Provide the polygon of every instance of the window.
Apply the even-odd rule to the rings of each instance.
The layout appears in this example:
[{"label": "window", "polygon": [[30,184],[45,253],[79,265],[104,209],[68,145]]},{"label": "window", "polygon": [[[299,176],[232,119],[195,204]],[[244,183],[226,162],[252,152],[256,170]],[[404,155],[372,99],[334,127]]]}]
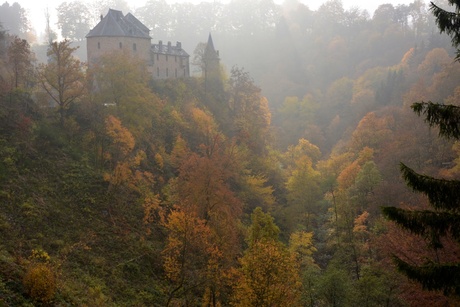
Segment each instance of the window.
[{"label": "window", "polygon": [[119,48],[122,49],[122,42],[119,42]]},{"label": "window", "polygon": [[97,45],[98,45],[98,49],[100,49],[100,42],[98,42]]},{"label": "window", "polygon": [[133,50],[136,51],[137,49],[136,43],[133,43]]}]

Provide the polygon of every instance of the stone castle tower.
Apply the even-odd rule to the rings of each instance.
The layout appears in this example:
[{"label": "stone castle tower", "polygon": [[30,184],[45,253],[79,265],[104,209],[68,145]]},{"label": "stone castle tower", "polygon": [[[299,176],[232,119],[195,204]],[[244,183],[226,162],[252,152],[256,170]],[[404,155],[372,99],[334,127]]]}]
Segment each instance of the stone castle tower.
[{"label": "stone castle tower", "polygon": [[189,62],[189,55],[183,50],[180,41],[173,46],[170,42],[163,44],[161,40],[158,44],[151,45],[150,30],[134,16],[130,13],[124,15],[121,11],[110,9],[105,17],[101,16],[101,21],[86,35],[87,43],[87,57],[89,65],[96,63],[99,57],[104,54],[111,52],[119,51],[126,52],[143,60],[147,64],[147,69],[153,78],[162,79],[171,78],[190,77]]}]

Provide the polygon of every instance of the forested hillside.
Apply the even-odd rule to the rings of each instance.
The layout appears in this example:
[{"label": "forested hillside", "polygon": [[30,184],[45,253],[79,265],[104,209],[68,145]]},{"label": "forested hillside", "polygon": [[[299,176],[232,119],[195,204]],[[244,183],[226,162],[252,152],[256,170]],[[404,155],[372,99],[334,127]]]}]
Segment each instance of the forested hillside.
[{"label": "forested hillside", "polygon": [[[290,0],[282,8],[270,1],[233,1],[229,4],[173,5],[151,0],[134,13],[152,29],[154,36],[182,41],[185,47],[205,39],[210,29],[224,64],[220,75],[171,80],[152,80],[145,70],[144,64],[124,53],[107,53],[98,64],[89,67],[75,56],[80,51],[68,40],[54,41],[47,46],[46,62],[37,61],[28,41],[0,28],[0,306],[23,306],[454,306],[460,304],[458,297],[442,292],[428,291],[395,270],[393,255],[412,264],[460,261],[459,244],[447,237],[441,249],[434,249],[420,236],[408,234],[381,216],[381,206],[395,206],[408,209],[426,209],[429,201],[406,186],[398,170],[401,161],[421,173],[448,179],[460,177],[460,144],[439,138],[437,128],[431,128],[409,108],[412,103],[424,100],[460,105],[460,67],[448,36],[441,35],[426,4],[420,1],[401,6],[381,5],[373,15],[359,9],[345,10],[339,1],[329,1],[316,11]],[[77,41],[83,38],[66,33],[61,23],[62,36]]]}]

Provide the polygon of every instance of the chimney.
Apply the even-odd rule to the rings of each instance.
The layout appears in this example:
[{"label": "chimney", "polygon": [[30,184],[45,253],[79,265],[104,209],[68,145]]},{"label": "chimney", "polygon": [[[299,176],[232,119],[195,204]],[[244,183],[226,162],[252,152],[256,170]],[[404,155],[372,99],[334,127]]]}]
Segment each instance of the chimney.
[{"label": "chimney", "polygon": [[159,48],[159,52],[161,52],[162,48],[162,40],[159,40],[159,45],[158,43]]},{"label": "chimney", "polygon": [[168,41],[168,52],[172,51],[171,50],[171,43],[172,42]]},{"label": "chimney", "polygon": [[180,49],[178,50],[182,49],[181,46],[181,42],[176,42],[176,45],[177,49]]},{"label": "chimney", "polygon": [[218,58],[219,56],[219,50],[216,51]]},{"label": "chimney", "polygon": [[102,13],[100,16],[100,20],[102,21],[103,17]]}]

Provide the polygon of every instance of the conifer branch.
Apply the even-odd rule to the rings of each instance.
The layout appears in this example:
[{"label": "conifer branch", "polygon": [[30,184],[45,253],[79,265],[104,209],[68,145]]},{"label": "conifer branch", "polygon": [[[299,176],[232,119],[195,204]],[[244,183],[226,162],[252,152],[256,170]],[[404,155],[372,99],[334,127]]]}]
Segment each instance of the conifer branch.
[{"label": "conifer branch", "polygon": [[437,104],[430,101],[428,102],[420,102],[414,103],[411,107],[417,115],[421,115],[425,116],[425,120],[431,127],[436,125],[439,129],[439,135],[447,138],[460,139],[460,123],[458,120],[460,117],[460,107],[452,105]]},{"label": "conifer branch", "polygon": [[439,179],[424,175],[420,175],[404,164],[400,162],[400,170],[404,179],[409,187],[410,187],[415,191],[425,194],[429,199],[430,203],[435,209],[444,210],[460,213],[460,208],[458,200],[460,199],[460,180],[454,180]]},{"label": "conifer branch", "polygon": [[427,239],[433,248],[438,249],[443,247],[440,237],[444,237],[449,234],[457,241],[460,241],[460,215],[446,212],[437,212],[426,210],[420,211],[414,211],[393,207],[383,207],[382,211],[385,216],[396,223],[401,227],[409,231],[414,234],[422,236]]},{"label": "conifer branch", "polygon": [[446,294],[453,294],[460,295],[460,266],[457,264],[442,264],[442,265],[431,262],[421,266],[413,266],[395,256],[394,255],[393,259],[399,271],[403,272],[407,277],[420,283],[426,290],[442,290]]}]

